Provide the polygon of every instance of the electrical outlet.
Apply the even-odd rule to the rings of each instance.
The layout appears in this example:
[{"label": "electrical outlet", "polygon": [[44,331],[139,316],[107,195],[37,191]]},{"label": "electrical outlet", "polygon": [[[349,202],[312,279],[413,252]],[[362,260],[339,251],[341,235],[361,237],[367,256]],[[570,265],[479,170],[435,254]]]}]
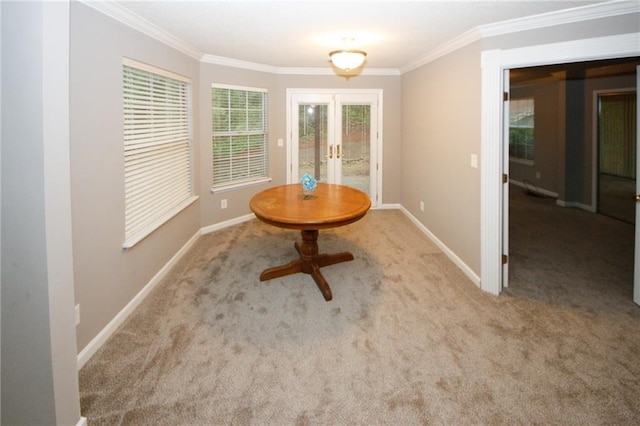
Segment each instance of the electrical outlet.
[{"label": "electrical outlet", "polygon": [[75,306],[75,318],[76,326],[80,324],[80,305],[78,304],[76,305]]},{"label": "electrical outlet", "polygon": [[422,201],[420,201],[420,210],[423,211],[424,211],[424,202]]},{"label": "electrical outlet", "polygon": [[221,202],[221,209],[226,209],[227,207],[227,199],[222,199]]},{"label": "electrical outlet", "polygon": [[541,176],[540,172],[536,172],[536,179],[540,179],[541,177]]}]

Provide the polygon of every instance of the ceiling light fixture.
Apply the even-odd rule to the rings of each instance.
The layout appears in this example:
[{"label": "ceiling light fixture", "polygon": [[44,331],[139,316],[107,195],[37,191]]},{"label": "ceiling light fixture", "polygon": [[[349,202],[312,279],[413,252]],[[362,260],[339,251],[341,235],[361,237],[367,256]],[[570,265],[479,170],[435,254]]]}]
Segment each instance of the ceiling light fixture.
[{"label": "ceiling light fixture", "polygon": [[366,52],[360,50],[344,49],[330,52],[329,54],[331,62],[338,68],[348,72],[361,66],[366,58],[367,54]]}]

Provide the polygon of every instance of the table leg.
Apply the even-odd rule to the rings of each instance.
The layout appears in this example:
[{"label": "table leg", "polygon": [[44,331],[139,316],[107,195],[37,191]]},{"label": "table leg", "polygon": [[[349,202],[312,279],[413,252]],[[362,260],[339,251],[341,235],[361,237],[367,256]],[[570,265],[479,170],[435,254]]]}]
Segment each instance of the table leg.
[{"label": "table leg", "polygon": [[318,234],[318,230],[302,230],[301,235],[302,239],[293,245],[301,257],[287,264],[266,269],[260,276],[260,280],[262,281],[302,272],[311,275],[327,302],[332,299],[331,289],[319,268],[355,259],[350,252],[343,252],[335,254],[319,254],[317,240]]}]

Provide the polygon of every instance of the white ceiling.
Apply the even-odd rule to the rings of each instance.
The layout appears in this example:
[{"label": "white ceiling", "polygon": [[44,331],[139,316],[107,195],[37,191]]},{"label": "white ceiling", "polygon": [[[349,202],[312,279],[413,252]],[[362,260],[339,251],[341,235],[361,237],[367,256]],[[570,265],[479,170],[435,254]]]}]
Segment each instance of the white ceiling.
[{"label": "white ceiling", "polygon": [[298,67],[329,68],[328,52],[343,47],[343,37],[352,37],[356,40],[351,47],[368,51],[366,68],[402,69],[442,45],[479,26],[565,9],[574,8],[601,2],[597,1],[509,1],[429,1],[366,1],[362,0],[340,1],[281,1],[261,0],[255,1],[227,0],[223,1],[118,1],[117,3],[132,13],[165,31],[192,48],[202,53],[279,68]]}]

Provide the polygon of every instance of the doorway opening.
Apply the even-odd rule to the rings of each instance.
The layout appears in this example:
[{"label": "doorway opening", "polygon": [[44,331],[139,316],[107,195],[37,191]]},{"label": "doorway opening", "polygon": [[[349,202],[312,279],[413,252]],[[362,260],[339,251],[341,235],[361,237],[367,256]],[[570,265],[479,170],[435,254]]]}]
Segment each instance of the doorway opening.
[{"label": "doorway opening", "polygon": [[[509,136],[510,157],[507,165],[510,178],[508,210],[509,284],[508,292],[551,302],[589,308],[594,300],[609,296],[612,306],[631,300],[634,284],[634,226],[635,210],[636,124],[637,120],[635,91],[639,59],[596,61],[509,70],[510,103],[520,103],[521,114],[510,114],[517,131],[529,135],[530,139]],[[620,222],[619,212],[631,213],[631,220]],[[628,192],[627,197],[619,195],[622,190]],[[608,114],[603,122],[603,110]],[[522,150],[523,140],[527,142]]]}]

